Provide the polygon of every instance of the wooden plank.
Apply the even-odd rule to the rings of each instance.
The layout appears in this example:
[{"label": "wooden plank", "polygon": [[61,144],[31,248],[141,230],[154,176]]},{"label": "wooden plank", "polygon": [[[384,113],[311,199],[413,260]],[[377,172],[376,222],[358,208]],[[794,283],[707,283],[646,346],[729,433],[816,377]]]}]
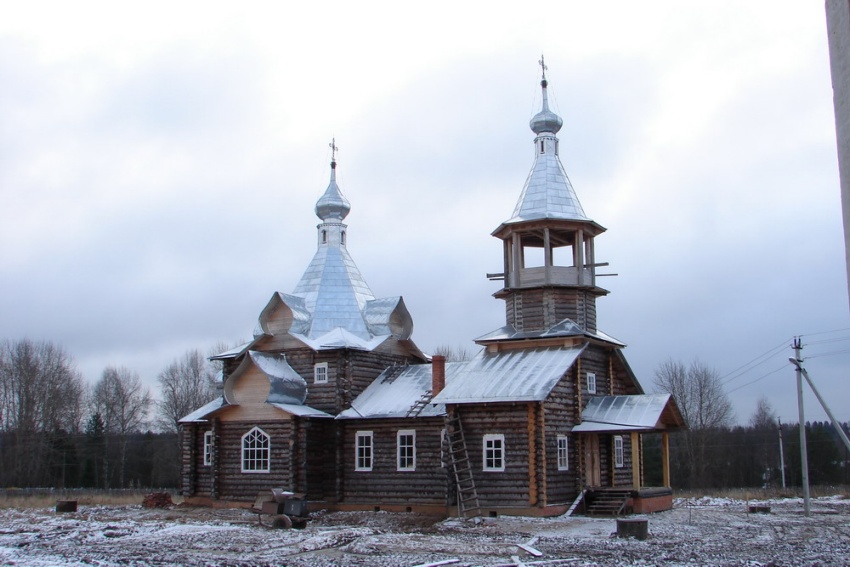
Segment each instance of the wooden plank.
[{"label": "wooden plank", "polygon": [[456,559],[450,559],[429,563],[425,563],[414,566],[415,567],[438,567],[444,565],[454,564],[460,562],[460,560],[455,558]]},{"label": "wooden plank", "polygon": [[535,557],[542,557],[544,554],[535,548],[527,544],[517,544],[517,547],[525,551],[531,555]]}]

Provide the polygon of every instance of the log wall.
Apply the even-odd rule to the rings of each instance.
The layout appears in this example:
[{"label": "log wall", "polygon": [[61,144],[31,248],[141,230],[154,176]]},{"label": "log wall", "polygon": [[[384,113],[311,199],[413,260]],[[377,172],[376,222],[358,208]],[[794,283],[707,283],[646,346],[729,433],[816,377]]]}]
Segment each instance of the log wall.
[{"label": "log wall", "polygon": [[[457,406],[461,419],[480,503],[481,507],[527,507],[532,505],[532,489],[530,477],[537,474],[529,468],[529,451],[535,451],[533,440],[529,434],[528,423],[529,412],[527,402],[517,404],[481,404]],[[505,471],[483,471],[483,436],[487,434],[505,434]]]},{"label": "log wall", "polygon": [[[341,453],[343,461],[340,467],[343,502],[349,504],[365,504],[377,506],[384,504],[413,504],[446,505],[449,468],[442,466],[441,454],[443,418],[416,418],[408,419],[347,420],[339,422],[343,444]],[[397,471],[397,431],[412,429],[416,431],[416,466],[414,471]],[[355,471],[355,436],[358,431],[373,431],[373,466],[371,471]]]},{"label": "log wall", "polygon": [[[273,422],[240,422],[222,421],[220,431],[221,449],[218,453],[217,471],[218,477],[218,497],[225,500],[244,501],[253,501],[259,492],[267,491],[273,488],[282,488],[286,490],[294,490],[294,477],[291,458],[292,448],[294,444],[293,429],[289,420],[280,420]],[[266,473],[255,472],[243,473],[241,469],[241,437],[256,426],[270,437],[270,472]]]},{"label": "log wall", "polygon": [[[571,503],[579,491],[579,447],[576,436],[569,433],[573,426],[578,423],[579,413],[576,398],[576,375],[580,372],[575,364],[556,385],[543,404],[545,419],[545,452],[547,456],[545,472],[547,478],[546,487],[546,500],[549,505]],[[568,438],[569,471],[558,471],[557,454],[557,437],[565,434]]]},{"label": "log wall", "polygon": [[[518,329],[529,331],[546,329],[568,318],[590,332],[596,332],[596,295],[585,289],[577,289],[553,287],[537,287],[539,288],[502,290],[495,295],[505,300],[506,310],[506,321]],[[519,297],[518,301],[514,300],[515,295]],[[522,312],[517,312],[518,307]]]}]

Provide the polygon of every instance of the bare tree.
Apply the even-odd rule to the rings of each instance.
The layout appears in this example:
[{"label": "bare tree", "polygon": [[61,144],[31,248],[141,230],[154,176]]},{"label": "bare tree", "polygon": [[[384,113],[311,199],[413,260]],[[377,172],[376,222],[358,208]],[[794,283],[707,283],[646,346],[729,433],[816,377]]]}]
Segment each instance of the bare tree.
[{"label": "bare tree", "polygon": [[717,430],[728,426],[733,418],[731,403],[723,390],[718,371],[695,359],[688,367],[682,362],[669,359],[657,367],[655,374],[655,385],[658,390],[671,394],[676,402],[688,427],[683,434],[686,461],[680,462],[679,470],[688,477],[688,483],[693,487],[706,487],[711,466],[716,463],[716,459],[710,459],[708,448]]},{"label": "bare tree", "polygon": [[168,366],[159,374],[158,379],[161,389],[161,399],[158,405],[158,422],[162,430],[176,432],[178,428],[178,420],[213,400],[220,395],[217,388],[219,372],[218,367],[206,360],[199,350],[195,349],[186,352]]},{"label": "bare tree", "polygon": [[109,366],[104,370],[101,379],[94,385],[93,398],[95,409],[102,416],[105,432],[116,437],[119,445],[119,486],[124,488],[125,480],[126,449],[129,435],[139,430],[145,421],[152,400],[148,389],[143,386],[138,374],[123,367],[117,368]]},{"label": "bare tree", "polygon": [[777,427],[777,417],[771,405],[765,397],[761,397],[757,403],[756,409],[750,419],[750,424],[754,429],[775,431]]},{"label": "bare tree", "polygon": [[0,343],[0,432],[7,432],[8,444],[3,446],[0,461],[3,465],[0,469],[6,482],[25,487],[49,481],[46,476],[58,455],[51,454],[50,437],[43,434],[73,433],[79,430],[83,387],[82,378],[76,369],[72,358],[60,347],[50,342],[40,342],[25,339]]},{"label": "bare tree", "polygon": [[461,346],[453,346],[444,344],[436,347],[433,354],[441,355],[445,357],[447,362],[458,362],[470,360],[473,356],[473,355],[468,348]]}]

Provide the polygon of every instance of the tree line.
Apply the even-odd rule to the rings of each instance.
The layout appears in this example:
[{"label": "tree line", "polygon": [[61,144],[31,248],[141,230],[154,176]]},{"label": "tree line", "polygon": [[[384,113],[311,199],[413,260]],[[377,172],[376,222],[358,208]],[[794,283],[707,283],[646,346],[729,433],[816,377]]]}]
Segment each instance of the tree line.
[{"label": "tree line", "polygon": [[[687,365],[679,361],[669,360],[659,365],[655,373],[656,390],[673,394],[688,429],[669,434],[671,483],[674,488],[699,489],[751,487],[781,487],[784,472],[786,487],[802,486],[799,424],[780,424],[767,398],[761,398],[747,425],[734,425],[731,404],[716,370],[697,360]],[[829,422],[807,422],[805,426],[810,484],[850,484],[850,454]],[[646,484],[661,485],[661,435],[644,435]],[[850,432],[850,424],[843,425],[845,433]]]},{"label": "tree line", "polygon": [[[179,481],[179,453],[177,420],[220,395],[217,386],[218,368],[198,350],[190,350],[163,369],[158,376],[160,395],[156,401],[137,373],[123,367],[107,366],[94,384],[87,384],[76,368],[73,359],[63,348],[51,342],[24,339],[0,342],[0,487],[82,487],[111,488],[144,487],[175,487]],[[213,350],[220,352],[228,347],[218,344]]]}]

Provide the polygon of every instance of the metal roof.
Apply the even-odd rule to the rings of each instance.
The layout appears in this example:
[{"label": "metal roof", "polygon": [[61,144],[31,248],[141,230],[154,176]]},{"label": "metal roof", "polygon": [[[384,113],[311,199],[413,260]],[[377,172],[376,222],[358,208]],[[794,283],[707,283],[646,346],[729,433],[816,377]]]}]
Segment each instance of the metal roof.
[{"label": "metal roof", "polygon": [[[640,431],[653,430],[667,427],[661,423],[662,415],[672,401],[669,394],[600,396],[591,398],[582,413],[582,423],[573,428],[572,432]],[[678,413],[673,402],[672,408]],[[681,424],[668,424],[675,427]]]},{"label": "metal roof", "polygon": [[446,385],[442,392],[433,398],[435,403],[456,404],[531,401],[543,401],[586,347],[586,343],[576,347],[553,347],[509,350],[491,354],[485,350],[470,361],[446,366]]},{"label": "metal roof", "polygon": [[[267,403],[278,404],[302,405],[307,395],[307,383],[288,363],[284,354],[272,354],[255,351],[249,351],[249,356],[252,362],[268,377],[270,384],[270,391],[266,400]],[[245,363],[244,361],[233,375],[236,375]]]},{"label": "metal roof", "polygon": [[538,331],[517,331],[513,326],[509,324],[475,339],[476,342],[483,343],[499,341],[544,338],[569,337],[584,337],[593,338],[614,344],[620,346],[625,346],[625,344],[599,331],[593,333],[586,331],[569,319],[564,320],[546,330]]},{"label": "metal roof", "polygon": [[203,422],[207,421],[206,417],[213,412],[225,406],[229,405],[222,396],[206,404],[180,419],[178,421],[179,424],[186,423]]},{"label": "metal roof", "polygon": [[530,121],[530,126],[537,135],[534,140],[535,160],[511,217],[505,224],[542,219],[553,219],[590,221],[582,207],[558,156],[558,139],[556,135],[562,124],[561,118],[549,110],[545,79],[541,84],[543,93],[543,109]]},{"label": "metal roof", "polygon": [[[350,408],[340,413],[336,419],[380,418],[406,417],[412,406],[424,396],[430,394],[432,386],[432,367],[429,363],[402,367],[390,367],[374,380],[353,402]],[[442,404],[428,403],[417,416],[428,417],[444,415],[446,407]],[[457,366],[464,363],[446,363],[446,376]]]}]

